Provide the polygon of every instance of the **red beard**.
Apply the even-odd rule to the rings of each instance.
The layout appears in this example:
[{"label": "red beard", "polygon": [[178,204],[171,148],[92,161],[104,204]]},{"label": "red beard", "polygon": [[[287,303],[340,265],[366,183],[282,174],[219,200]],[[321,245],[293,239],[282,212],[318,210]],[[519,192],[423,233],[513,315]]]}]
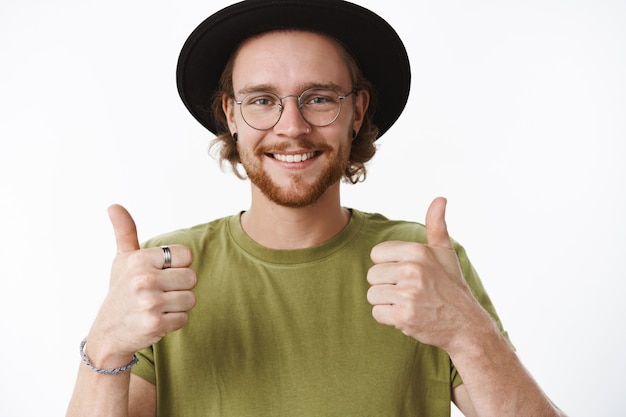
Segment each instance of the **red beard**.
[{"label": "red beard", "polygon": [[296,147],[300,149],[314,149],[318,153],[323,152],[327,157],[327,162],[317,177],[311,182],[305,181],[304,175],[300,173],[288,174],[291,184],[288,188],[278,185],[262,167],[262,161],[269,154],[293,147],[293,143],[267,148],[260,147],[255,150],[253,155],[240,151],[241,161],[251,182],[260,189],[263,194],[271,201],[282,206],[297,208],[308,206],[319,200],[329,188],[341,179],[348,163],[349,154],[342,144],[336,150],[328,145],[317,145],[307,140],[299,140]]}]

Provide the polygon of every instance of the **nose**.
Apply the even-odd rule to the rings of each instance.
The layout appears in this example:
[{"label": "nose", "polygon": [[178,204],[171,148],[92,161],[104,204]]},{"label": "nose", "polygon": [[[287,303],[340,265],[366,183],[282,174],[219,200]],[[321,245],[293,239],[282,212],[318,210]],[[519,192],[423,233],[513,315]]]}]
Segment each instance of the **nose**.
[{"label": "nose", "polygon": [[303,117],[298,106],[298,99],[296,95],[291,95],[282,98],[282,109],[279,121],[274,127],[274,131],[278,134],[281,134],[290,137],[297,137],[310,131],[310,125]]}]

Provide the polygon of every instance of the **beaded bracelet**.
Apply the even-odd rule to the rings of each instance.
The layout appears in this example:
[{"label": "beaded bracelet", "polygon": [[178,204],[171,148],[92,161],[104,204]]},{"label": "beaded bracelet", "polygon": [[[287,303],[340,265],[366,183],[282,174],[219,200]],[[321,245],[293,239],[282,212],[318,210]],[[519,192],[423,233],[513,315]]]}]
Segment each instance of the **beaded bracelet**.
[{"label": "beaded bracelet", "polygon": [[84,338],[80,345],[80,354],[83,361],[90,369],[96,372],[101,374],[112,375],[119,374],[130,370],[138,361],[137,355],[133,355],[133,358],[130,363],[122,367],[111,369],[101,369],[94,366],[91,362],[86,354],[84,349],[87,342],[87,338]]}]

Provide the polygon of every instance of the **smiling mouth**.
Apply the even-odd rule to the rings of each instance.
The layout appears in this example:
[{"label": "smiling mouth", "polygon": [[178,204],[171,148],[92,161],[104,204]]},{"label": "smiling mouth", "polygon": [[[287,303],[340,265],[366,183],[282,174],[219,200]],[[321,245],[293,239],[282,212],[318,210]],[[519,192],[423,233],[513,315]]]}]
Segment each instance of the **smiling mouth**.
[{"label": "smiling mouth", "polygon": [[295,154],[282,154],[274,153],[268,154],[273,158],[277,160],[282,162],[293,163],[302,162],[312,158],[318,155],[318,152],[305,152],[307,153]]}]

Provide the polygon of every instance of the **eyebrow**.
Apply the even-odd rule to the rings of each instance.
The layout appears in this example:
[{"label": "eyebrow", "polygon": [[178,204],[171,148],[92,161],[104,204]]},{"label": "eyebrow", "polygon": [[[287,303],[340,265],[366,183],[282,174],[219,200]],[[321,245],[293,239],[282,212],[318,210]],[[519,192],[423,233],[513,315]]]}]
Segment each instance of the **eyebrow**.
[{"label": "eyebrow", "polygon": [[[238,94],[246,95],[251,93],[258,92],[269,92],[278,95],[277,89],[273,85],[269,84],[259,84],[257,85],[250,85],[245,87],[238,91]],[[345,90],[342,87],[334,83],[330,82],[331,83],[309,83],[303,84],[299,86],[298,93],[291,93],[294,94],[299,94],[307,90],[312,88],[316,88],[329,89],[338,92]]]}]

